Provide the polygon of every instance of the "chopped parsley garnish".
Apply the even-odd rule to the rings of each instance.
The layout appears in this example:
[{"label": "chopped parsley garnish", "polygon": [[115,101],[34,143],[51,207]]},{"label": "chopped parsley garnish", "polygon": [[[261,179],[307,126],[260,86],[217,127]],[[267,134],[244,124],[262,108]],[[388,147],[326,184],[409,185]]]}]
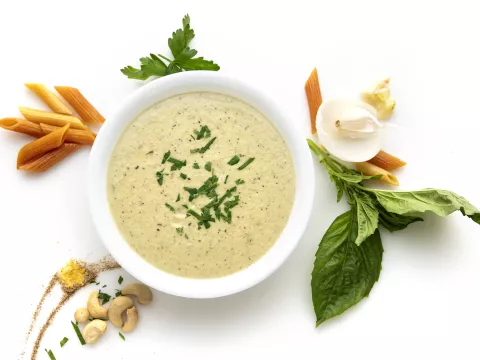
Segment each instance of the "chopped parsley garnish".
[{"label": "chopped parsley garnish", "polygon": [[211,146],[216,139],[216,137],[214,137],[204,146],[200,148],[198,148],[191,150],[191,153],[202,153],[202,154],[206,152]]},{"label": "chopped parsley garnish", "polygon": [[51,360],[56,360],[56,359],[52,351],[53,350],[49,350],[45,349],[45,350],[47,354]]},{"label": "chopped parsley garnish", "polygon": [[184,230],[184,228],[182,227],[178,228],[176,228],[177,233],[182,234]]},{"label": "chopped parsley garnish", "polygon": [[249,158],[245,163],[238,168],[238,170],[242,170],[244,169],[256,159],[254,158]]},{"label": "chopped parsley garnish", "polygon": [[174,207],[167,203],[165,203],[165,205],[170,211],[175,212],[175,211]]},{"label": "chopped parsley garnish", "polygon": [[238,185],[240,185],[245,183],[245,181],[241,179],[238,179],[234,182]]},{"label": "chopped parsley garnish", "polygon": [[102,305],[106,304],[109,300],[110,302],[111,296],[109,294],[101,292],[101,290],[100,289],[97,298],[101,300],[102,300]]},{"label": "chopped parsley garnish", "polygon": [[75,324],[72,320],[71,323],[79,340],[81,344],[81,345],[85,345],[86,343],[77,324]]},{"label": "chopped parsley garnish", "polygon": [[224,183],[225,185],[227,183],[229,175],[228,174],[225,178]]},{"label": "chopped parsley garnish", "polygon": [[123,296],[122,295],[122,290],[120,290],[116,289],[115,297]]},{"label": "chopped parsley garnish", "polygon": [[188,210],[188,206],[184,204],[181,206]]},{"label": "chopped parsley garnish", "polygon": [[169,151],[165,153],[164,153],[162,161],[162,165],[163,163],[164,165],[170,156],[171,152]]},{"label": "chopped parsley garnish", "polygon": [[200,131],[196,130],[194,130],[194,134],[196,135],[196,140],[199,140],[204,138],[208,138],[211,136],[211,132],[208,126],[201,126],[201,127]]},{"label": "chopped parsley garnish", "polygon": [[230,159],[227,164],[232,166],[237,164],[238,162],[239,164],[240,158],[238,155],[236,155]]},{"label": "chopped parsley garnish", "polygon": [[193,165],[193,168],[196,169],[200,169],[200,167],[198,163],[196,161]]},{"label": "chopped parsley garnish", "polygon": [[161,170],[156,173],[157,181],[159,185],[163,185],[164,175],[168,175],[166,174],[164,174],[164,170],[163,169]]},{"label": "chopped parsley garnish", "polygon": [[147,151],[146,155],[150,155],[154,153],[154,151],[152,150],[148,152]]},{"label": "chopped parsley garnish", "polygon": [[183,189],[186,191],[190,194],[189,199],[190,202],[195,198],[197,193],[198,193],[198,190],[195,188],[184,187]]},{"label": "chopped parsley garnish", "polygon": [[125,336],[120,332],[119,331],[119,335],[122,340],[125,341]]},{"label": "chopped parsley garnish", "polygon": [[122,284],[124,279],[123,278],[122,276],[119,276],[118,280],[118,284],[122,285],[120,284]]},{"label": "chopped parsley garnish", "polygon": [[70,340],[66,337],[64,337],[60,342],[60,346],[62,347]]},{"label": "chopped parsley garnish", "polygon": [[204,166],[205,170],[209,171],[209,173],[212,169],[212,164],[211,162],[207,162]]},{"label": "chopped parsley garnish", "polygon": [[176,202],[179,202],[181,199],[180,194],[178,194],[176,200]]},{"label": "chopped parsley garnish", "polygon": [[181,173],[180,176],[183,180],[186,180],[187,179],[187,175],[183,173]]},{"label": "chopped parsley garnish", "polygon": [[172,163],[171,170],[172,171],[179,170],[184,166],[186,166],[186,160],[184,160],[182,161],[172,157],[169,157],[167,161],[171,163]]}]

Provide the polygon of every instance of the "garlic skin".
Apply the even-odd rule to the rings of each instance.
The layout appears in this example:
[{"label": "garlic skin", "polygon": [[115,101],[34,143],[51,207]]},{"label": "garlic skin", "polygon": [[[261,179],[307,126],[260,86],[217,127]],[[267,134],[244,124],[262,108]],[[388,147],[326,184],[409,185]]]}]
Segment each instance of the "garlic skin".
[{"label": "garlic skin", "polygon": [[317,131],[320,142],[331,154],[342,160],[350,162],[360,162],[368,160],[374,157],[380,150],[383,135],[382,126],[378,120],[375,108],[365,102],[353,100],[336,99],[323,102],[317,114],[316,123]]},{"label": "garlic skin", "polygon": [[373,85],[368,89],[362,93],[362,99],[366,102],[374,107],[377,111],[378,119],[384,120],[389,118],[392,114],[396,104],[395,100],[390,98],[390,78],[386,78]]}]

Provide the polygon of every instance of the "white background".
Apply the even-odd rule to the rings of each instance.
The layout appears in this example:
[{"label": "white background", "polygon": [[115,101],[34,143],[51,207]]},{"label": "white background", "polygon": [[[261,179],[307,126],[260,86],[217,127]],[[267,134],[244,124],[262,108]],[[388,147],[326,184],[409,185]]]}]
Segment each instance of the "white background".
[{"label": "white background", "polygon": [[[408,166],[397,173],[403,188],[439,187],[457,191],[480,207],[478,157],[480,130],[478,85],[480,57],[478,37],[480,26],[474,1],[186,1],[3,1],[0,6],[0,117],[20,116],[16,106],[46,107],[22,86],[24,82],[77,86],[107,119],[126,96],[143,84],[126,78],[118,70],[125,65],[138,65],[138,58],[151,52],[168,54],[167,37],[180,26],[183,15],[189,12],[197,36],[192,44],[199,54],[220,64],[223,72],[241,77],[277,99],[283,111],[308,134],[308,111],[302,85],[315,65],[318,69],[324,97],[356,96],[362,88],[386,74],[392,77],[392,93],[398,104],[392,123],[397,124],[384,148],[408,161]],[[349,312],[316,328],[309,284],[315,251],[326,228],[347,205],[335,203],[335,190],[320,166],[316,165],[317,189],[314,212],[308,230],[294,254],[278,272],[259,285],[240,294],[221,299],[198,301],[156,293],[153,305],[140,308],[141,322],[137,330],[122,341],[113,329],[94,346],[80,346],[70,324],[75,308],[83,306],[91,287],[77,294],[57,317],[44,339],[38,359],[47,359],[43,348],[51,348],[58,359],[271,359],[276,358],[323,359],[479,359],[480,227],[459,213],[444,220],[429,215],[426,220],[396,234],[382,233],[385,250],[382,273],[370,296]],[[33,175],[15,171],[16,153],[29,139],[20,135],[0,131],[0,268],[2,279],[0,298],[2,359],[16,359],[23,350],[24,336],[37,301],[51,275],[73,256],[93,261],[106,254],[90,220],[86,192],[86,171],[89,153],[86,147],[46,174]],[[100,277],[112,294],[119,274],[132,281],[122,270]],[[60,350],[59,342],[65,335],[71,340]],[[57,300],[60,292],[55,292],[45,311]],[[32,346],[28,343],[26,360]]]}]

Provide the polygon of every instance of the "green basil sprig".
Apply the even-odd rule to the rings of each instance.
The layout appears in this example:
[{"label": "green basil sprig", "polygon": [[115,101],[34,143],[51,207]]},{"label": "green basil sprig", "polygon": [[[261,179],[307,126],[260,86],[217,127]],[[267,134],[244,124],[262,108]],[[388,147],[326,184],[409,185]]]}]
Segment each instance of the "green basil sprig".
[{"label": "green basil sprig", "polygon": [[458,210],[480,225],[480,211],[464,198],[451,191],[434,189],[426,189],[415,191],[392,191],[371,189],[363,186],[362,181],[378,177],[366,176],[349,168],[331,157],[329,153],[318,146],[311,140],[307,140],[310,148],[328,172],[337,189],[337,203],[345,195],[351,209],[335,219],[324,235],[317,252],[311,279],[312,297],[318,325],[331,318],[341,314],[367,296],[380,275],[383,250],[379,230],[380,226],[392,232],[404,229],[411,223],[424,220],[420,215],[428,211],[444,217]]}]

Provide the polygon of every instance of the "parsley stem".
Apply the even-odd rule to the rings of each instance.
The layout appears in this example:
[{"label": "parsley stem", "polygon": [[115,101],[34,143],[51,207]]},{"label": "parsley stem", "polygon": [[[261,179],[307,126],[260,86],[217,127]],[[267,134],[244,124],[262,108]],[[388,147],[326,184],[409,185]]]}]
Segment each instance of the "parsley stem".
[{"label": "parsley stem", "polygon": [[160,54],[158,54],[158,56],[165,60],[170,61],[168,62],[172,62],[174,61]]}]

